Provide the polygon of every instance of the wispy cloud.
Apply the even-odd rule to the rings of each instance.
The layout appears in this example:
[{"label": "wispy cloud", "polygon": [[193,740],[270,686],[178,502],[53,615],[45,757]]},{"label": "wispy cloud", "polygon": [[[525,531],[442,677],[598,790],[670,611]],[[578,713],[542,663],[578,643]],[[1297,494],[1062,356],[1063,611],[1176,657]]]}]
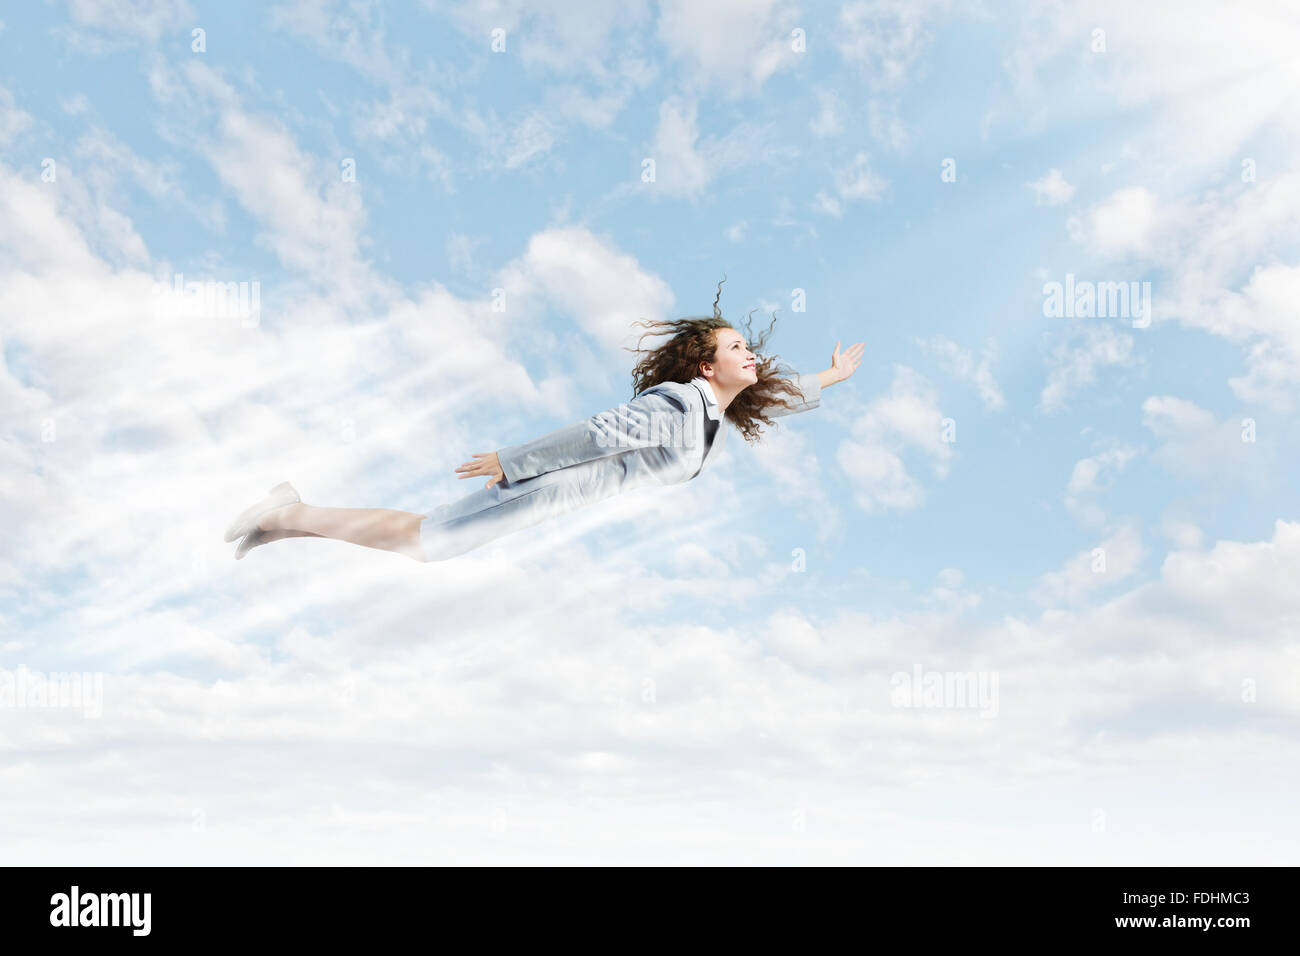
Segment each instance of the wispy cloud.
[{"label": "wispy cloud", "polygon": [[840,443],[836,455],[837,463],[851,479],[855,503],[866,512],[915,509],[924,502],[924,489],[919,480],[909,473],[903,455],[910,451],[929,457],[935,478],[946,478],[953,453],[951,442],[944,440],[943,419],[936,390],[925,378],[906,366],[897,366],[889,392],[871,401],[856,418],[850,438]]},{"label": "wispy cloud", "polygon": [[996,358],[996,343],[992,341],[986,343],[978,359],[971,352],[945,336],[937,335],[929,338],[915,340],[923,349],[938,356],[942,369],[960,380],[971,382],[975,385],[985,408],[992,411],[998,411],[1006,408],[1006,399],[992,372],[992,365]]},{"label": "wispy cloud", "polygon": [[1082,325],[1064,341],[1053,346],[1049,360],[1048,379],[1040,394],[1039,407],[1044,413],[1053,414],[1065,408],[1068,400],[1083,389],[1098,382],[1098,372],[1110,366],[1129,367],[1137,361],[1134,354],[1134,337],[1128,333],[1115,331],[1114,327],[1105,320],[1093,320],[1095,324]]},{"label": "wispy cloud", "polygon": [[1055,206],[1069,201],[1075,193],[1075,187],[1067,182],[1059,169],[1052,168],[1040,179],[1027,183],[1028,187],[1033,191],[1036,205]]}]

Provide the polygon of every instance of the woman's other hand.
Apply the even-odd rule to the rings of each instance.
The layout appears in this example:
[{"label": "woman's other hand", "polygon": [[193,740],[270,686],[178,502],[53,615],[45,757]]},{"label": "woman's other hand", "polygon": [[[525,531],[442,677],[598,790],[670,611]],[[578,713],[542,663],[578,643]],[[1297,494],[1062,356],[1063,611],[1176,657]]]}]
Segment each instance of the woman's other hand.
[{"label": "woman's other hand", "polygon": [[495,484],[504,480],[504,473],[501,467],[496,453],[474,453],[474,461],[467,462],[455,469],[460,479],[487,475],[491,477],[484,487],[489,488]]},{"label": "woman's other hand", "polygon": [[832,358],[832,367],[819,374],[819,380],[823,387],[832,384],[843,381],[850,377],[858,367],[865,349],[865,343],[858,343],[843,352],[839,349],[841,342],[837,342]]}]

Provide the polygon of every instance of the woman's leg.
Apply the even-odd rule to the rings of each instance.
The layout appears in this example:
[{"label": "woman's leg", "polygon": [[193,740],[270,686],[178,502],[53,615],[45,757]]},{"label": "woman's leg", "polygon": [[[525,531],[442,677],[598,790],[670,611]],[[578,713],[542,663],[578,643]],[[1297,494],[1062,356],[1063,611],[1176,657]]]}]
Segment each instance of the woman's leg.
[{"label": "woman's leg", "polygon": [[267,532],[295,531],[317,536],[337,539],[372,548],[391,551],[422,561],[419,534],[419,528],[426,515],[382,508],[331,508],[295,503],[269,512],[259,520],[258,527]]},{"label": "woman's leg", "polygon": [[296,503],[271,511],[259,519],[258,526],[266,532],[298,532],[347,541],[369,547],[396,552],[422,562],[446,560],[494,540],[609,496],[622,486],[616,476],[600,482],[605,463],[589,462],[520,481],[512,487],[480,488],[424,514],[388,509],[327,508]]},{"label": "woman's leg", "polygon": [[509,487],[495,485],[489,489],[480,489],[428,512],[418,531],[424,561],[442,561],[481,547],[488,543],[590,504],[615,492],[623,482],[611,476],[603,487],[598,479],[610,469],[606,462],[587,462],[522,480]]}]

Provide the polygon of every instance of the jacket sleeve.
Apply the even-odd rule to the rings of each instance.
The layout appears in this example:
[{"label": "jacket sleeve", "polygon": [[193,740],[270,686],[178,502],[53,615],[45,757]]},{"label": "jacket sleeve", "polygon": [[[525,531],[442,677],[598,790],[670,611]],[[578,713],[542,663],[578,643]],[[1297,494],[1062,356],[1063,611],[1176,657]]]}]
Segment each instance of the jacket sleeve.
[{"label": "jacket sleeve", "polygon": [[670,391],[649,389],[628,402],[533,440],[498,450],[497,455],[507,484],[580,463],[623,453],[631,449],[673,444],[682,432],[687,408],[685,401]]},{"label": "jacket sleeve", "polygon": [[801,389],[805,399],[801,404],[792,395],[788,399],[797,403],[791,408],[778,403],[763,409],[767,416],[774,418],[800,413],[819,407],[821,390],[820,380],[816,374],[798,374],[794,380],[796,385]]}]

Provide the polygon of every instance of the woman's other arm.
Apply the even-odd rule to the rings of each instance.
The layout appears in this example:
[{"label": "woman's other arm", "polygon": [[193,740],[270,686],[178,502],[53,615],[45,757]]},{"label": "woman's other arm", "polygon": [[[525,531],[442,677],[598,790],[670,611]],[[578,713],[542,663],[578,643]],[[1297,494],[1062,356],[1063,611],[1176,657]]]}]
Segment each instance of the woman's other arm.
[{"label": "woman's other arm", "polygon": [[[483,462],[468,463],[457,470],[469,468],[461,477],[471,477],[499,472],[497,479],[510,483],[594,459],[611,456],[636,448],[671,444],[681,431],[687,409],[672,392],[650,389],[632,400],[579,422],[530,441],[501,449],[491,455],[479,455]],[[491,458],[495,458],[497,467],[491,468]]]},{"label": "woman's other arm", "polygon": [[782,396],[782,400],[787,400],[797,403],[792,407],[788,407],[778,402],[764,409],[764,413],[769,417],[774,418],[805,412],[820,406],[821,378],[825,373],[799,374],[792,380],[800,389],[804,397],[804,401],[800,402],[793,396]]}]

